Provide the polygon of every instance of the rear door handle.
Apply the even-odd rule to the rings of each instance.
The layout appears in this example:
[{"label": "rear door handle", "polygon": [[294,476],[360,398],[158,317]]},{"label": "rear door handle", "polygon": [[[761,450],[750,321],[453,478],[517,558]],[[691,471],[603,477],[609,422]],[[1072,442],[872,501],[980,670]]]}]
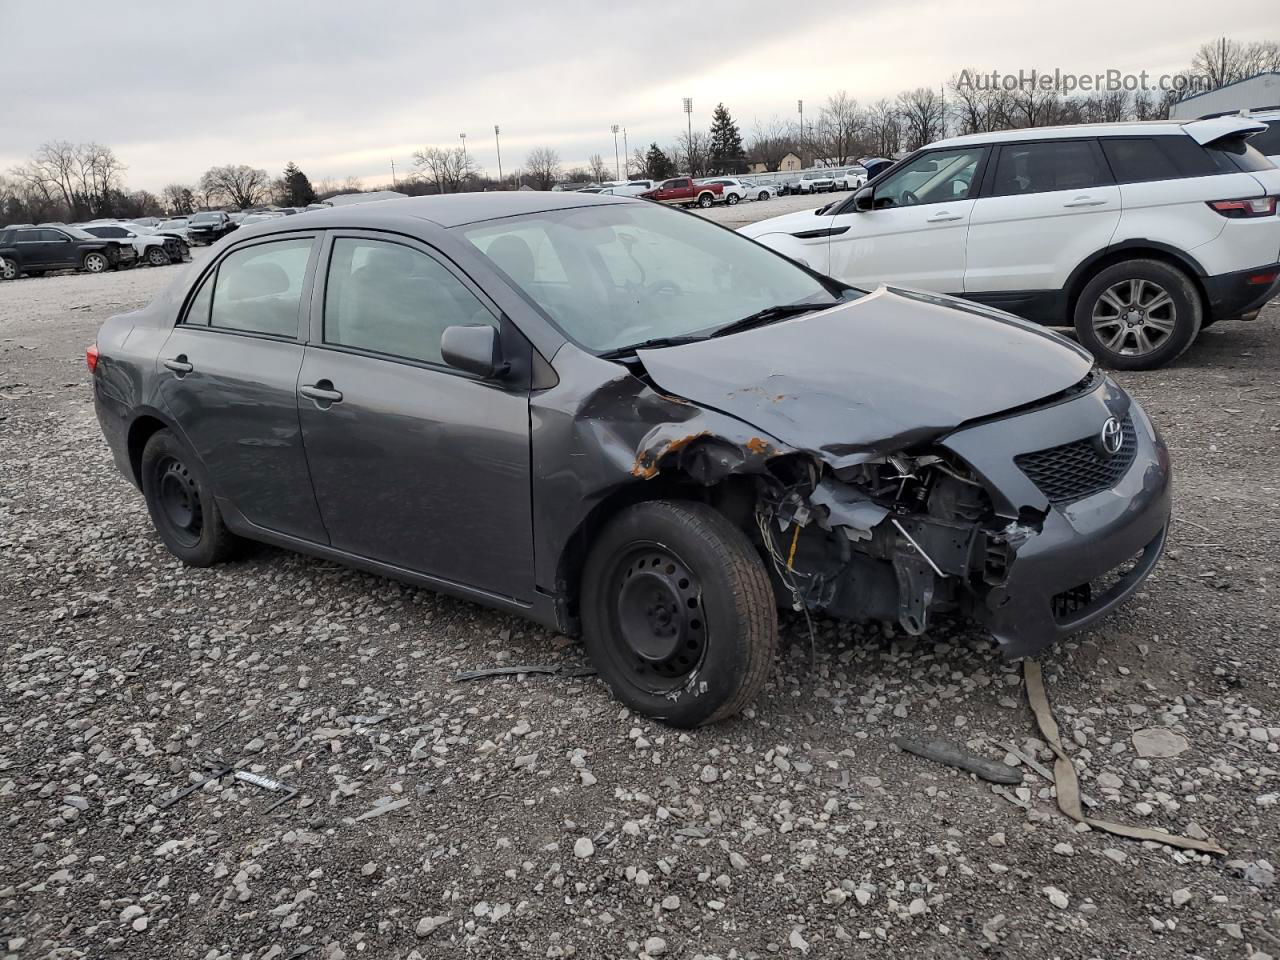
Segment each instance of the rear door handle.
[{"label": "rear door handle", "polygon": [[1095,198],[1087,196],[1081,196],[1064,203],[1063,207],[1067,208],[1097,206],[1106,204],[1108,201],[1102,198]]},{"label": "rear door handle", "polygon": [[186,354],[180,354],[177,357],[163,360],[163,365],[168,369],[180,377],[193,371],[193,365],[187,361]]},{"label": "rear door handle", "polygon": [[941,211],[927,218],[925,222],[930,223],[934,223],[949,222],[963,219],[963,214],[951,214],[946,211]]},{"label": "rear door handle", "polygon": [[334,388],[329,380],[321,380],[314,384],[299,386],[299,393],[313,400],[322,410],[330,404],[342,402],[343,394]]}]

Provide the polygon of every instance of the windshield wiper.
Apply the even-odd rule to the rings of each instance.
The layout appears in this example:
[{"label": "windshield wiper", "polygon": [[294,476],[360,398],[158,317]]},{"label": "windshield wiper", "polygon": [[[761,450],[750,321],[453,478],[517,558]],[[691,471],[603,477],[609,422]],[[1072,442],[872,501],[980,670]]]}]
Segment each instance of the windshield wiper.
[{"label": "windshield wiper", "polygon": [[708,336],[718,337],[774,322],[792,316],[824,309],[836,305],[836,301],[828,303],[798,303],[773,305],[718,328]]},{"label": "windshield wiper", "polygon": [[701,341],[707,339],[707,335],[682,335],[653,338],[600,353],[598,356],[605,359],[614,359],[631,355],[642,349],[658,348],[681,345]]}]

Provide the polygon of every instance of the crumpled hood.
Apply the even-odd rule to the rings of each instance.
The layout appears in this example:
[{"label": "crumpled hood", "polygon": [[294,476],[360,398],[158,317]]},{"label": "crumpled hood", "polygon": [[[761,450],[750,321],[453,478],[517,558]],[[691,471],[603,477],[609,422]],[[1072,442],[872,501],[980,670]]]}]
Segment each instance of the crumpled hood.
[{"label": "crumpled hood", "polygon": [[1088,353],[1064,338],[997,310],[935,294],[882,287],[856,301],[724,337],[671,347],[638,351],[643,365],[659,389],[737,418],[792,447],[813,452],[838,469],[935,438],[968,421],[985,417],[1053,395],[1083,380],[1094,364]]}]

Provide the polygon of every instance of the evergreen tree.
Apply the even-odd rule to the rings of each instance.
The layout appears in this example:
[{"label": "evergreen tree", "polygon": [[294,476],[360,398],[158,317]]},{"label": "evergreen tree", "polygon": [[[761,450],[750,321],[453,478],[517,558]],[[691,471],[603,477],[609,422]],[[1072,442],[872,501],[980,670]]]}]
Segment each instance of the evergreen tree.
[{"label": "evergreen tree", "polygon": [[673,162],[657,143],[653,141],[645,157],[645,172],[650,180],[663,180],[675,175],[675,166]]},{"label": "evergreen tree", "polygon": [[304,207],[316,201],[316,194],[307,175],[291,161],[286,167],[283,174],[284,196],[284,206],[299,207]]},{"label": "evergreen tree", "polygon": [[714,109],[712,125],[710,131],[710,168],[712,173],[721,174],[735,174],[745,172],[747,165],[740,131],[726,107],[721,103]]}]

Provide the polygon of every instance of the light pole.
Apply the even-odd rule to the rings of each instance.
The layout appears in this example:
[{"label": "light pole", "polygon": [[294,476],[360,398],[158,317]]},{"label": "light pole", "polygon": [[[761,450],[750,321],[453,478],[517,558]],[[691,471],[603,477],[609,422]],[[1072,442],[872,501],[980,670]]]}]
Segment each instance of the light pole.
[{"label": "light pole", "polygon": [[617,136],[620,128],[618,124],[610,125],[613,136],[615,149],[615,177],[620,180],[620,164],[618,151]]},{"label": "light pole", "polygon": [[624,126],[623,131],[624,144],[623,149],[623,155],[628,156],[628,181],[630,178],[629,172],[630,168],[630,155],[627,140],[627,132]]},{"label": "light pole", "polygon": [[691,117],[692,109],[692,99],[687,97],[683,99],[683,109],[687,116],[687,137],[686,152],[689,168],[689,176],[694,177],[692,149]]},{"label": "light pole", "polygon": [[466,133],[462,131],[459,135],[461,141],[464,163],[465,164],[467,155],[466,152]]},{"label": "light pole", "polygon": [[798,141],[800,153],[800,159],[801,165],[803,168],[804,132],[803,105],[803,99],[797,99],[797,106],[799,117],[799,136]]},{"label": "light pole", "polygon": [[499,176],[499,187],[501,190],[502,182],[503,182],[502,173],[499,136],[499,124],[494,124],[495,146],[497,153],[497,160]]}]

